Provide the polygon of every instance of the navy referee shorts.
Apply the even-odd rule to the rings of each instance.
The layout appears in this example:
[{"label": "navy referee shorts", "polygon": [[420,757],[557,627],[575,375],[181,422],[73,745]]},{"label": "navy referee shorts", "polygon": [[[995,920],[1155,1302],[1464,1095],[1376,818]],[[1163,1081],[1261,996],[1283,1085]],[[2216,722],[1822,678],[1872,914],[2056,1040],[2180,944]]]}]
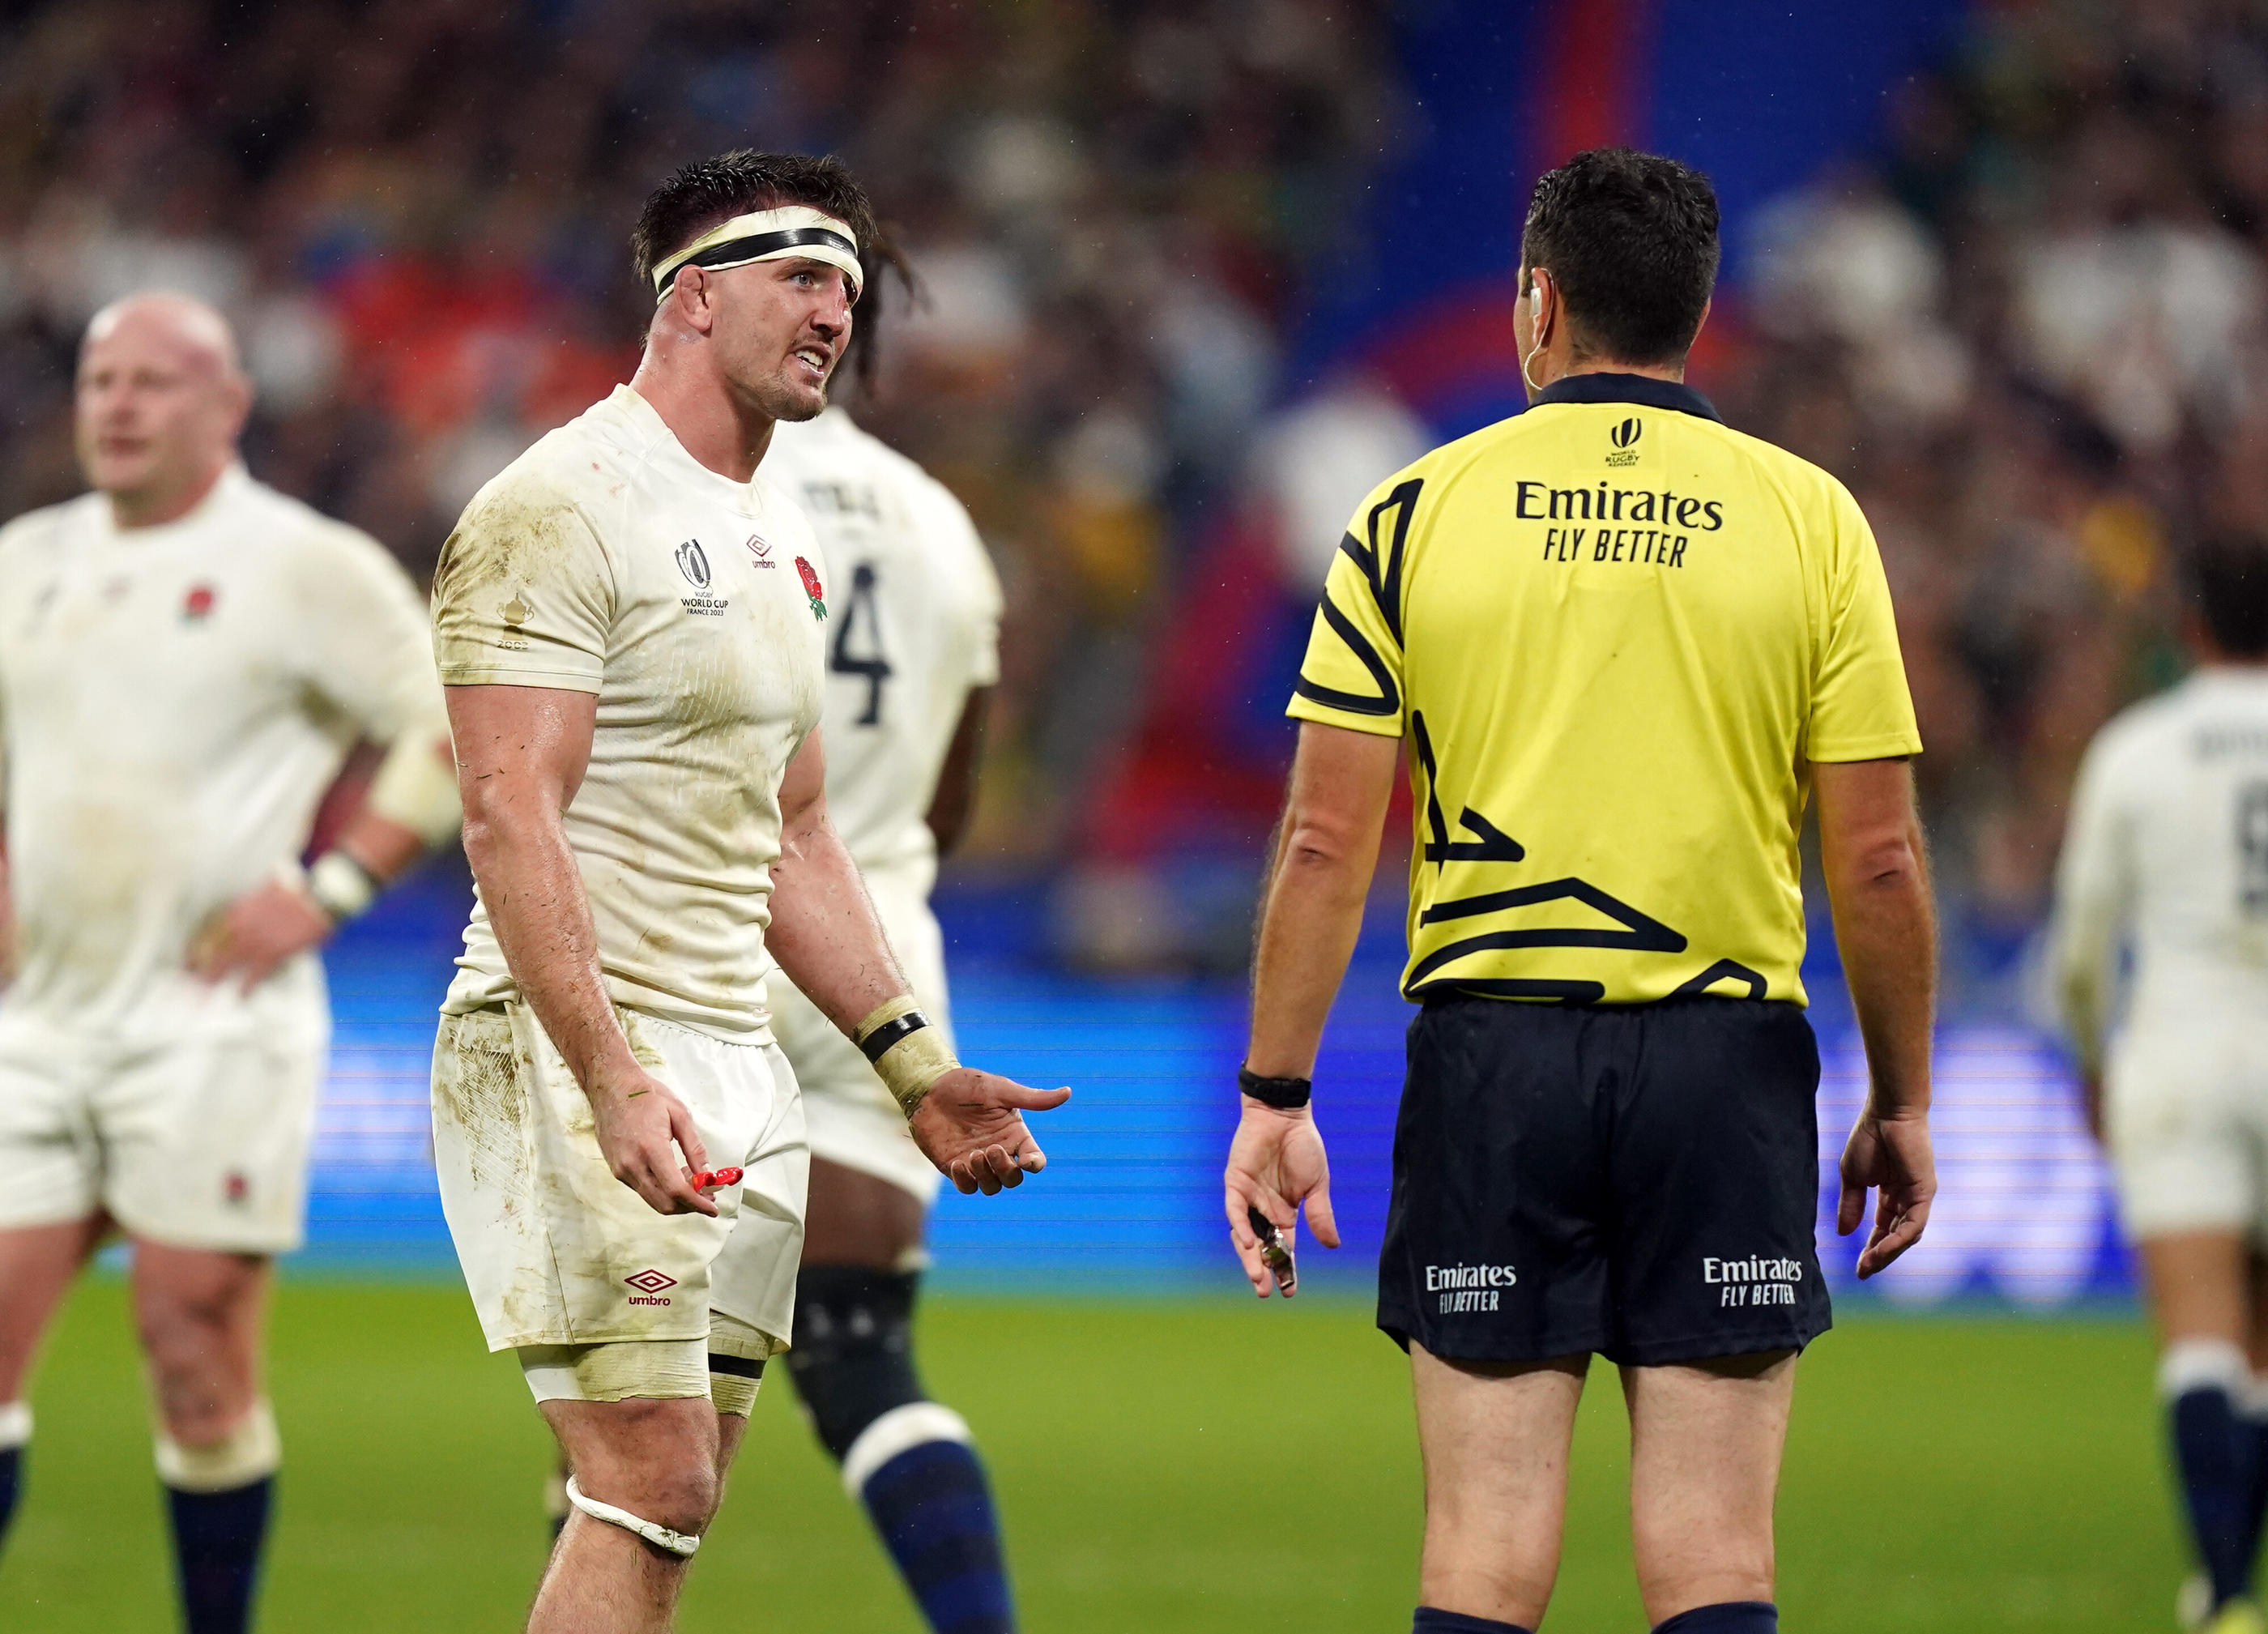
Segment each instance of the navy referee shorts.
[{"label": "navy referee shorts", "polygon": [[1655,1365],[1801,1347],[1830,1327],[1830,1305],[1813,1241],[1818,1182],[1815,1096],[1820,1070],[1815,1039],[1803,1010],[1783,1002],[1694,996],[1640,1005],[1572,1007],[1451,996],[1425,1004],[1408,1030],[1408,1071],[1396,1125],[1390,1207],[1381,1261],[1378,1326],[1406,1348],[1413,1341],[1443,1359],[1521,1363],[1598,1351],[1619,1365]]}]

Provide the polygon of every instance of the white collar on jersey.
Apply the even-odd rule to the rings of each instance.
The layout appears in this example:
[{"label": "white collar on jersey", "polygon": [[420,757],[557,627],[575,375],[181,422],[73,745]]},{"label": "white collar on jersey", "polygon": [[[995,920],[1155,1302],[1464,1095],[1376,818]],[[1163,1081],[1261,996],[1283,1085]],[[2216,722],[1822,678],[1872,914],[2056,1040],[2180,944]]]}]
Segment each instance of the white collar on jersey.
[{"label": "white collar on jersey", "polygon": [[800,205],[745,213],[718,225],[657,265],[653,276],[658,301],[667,295],[678,269],[690,264],[715,271],[762,261],[798,257],[817,260],[836,267],[846,273],[854,303],[862,291],[863,276],[855,235],[847,224],[821,210]]}]

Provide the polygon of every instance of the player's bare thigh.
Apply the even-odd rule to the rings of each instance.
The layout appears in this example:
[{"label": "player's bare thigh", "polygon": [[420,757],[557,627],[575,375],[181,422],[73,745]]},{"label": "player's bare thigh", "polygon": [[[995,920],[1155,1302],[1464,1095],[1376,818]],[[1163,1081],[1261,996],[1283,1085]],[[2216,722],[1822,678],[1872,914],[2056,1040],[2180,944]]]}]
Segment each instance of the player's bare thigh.
[{"label": "player's bare thigh", "polygon": [[1432,1608],[1535,1628],[1541,1620],[1556,1581],[1564,1517],[1569,1446],[1589,1358],[1572,1357],[1534,1364],[1456,1363],[1442,1360],[1413,1343],[1410,1352],[1425,1478],[1426,1520],[1421,1568],[1421,1602]]},{"label": "player's bare thigh", "polygon": [[898,1270],[923,1242],[928,1207],[903,1188],[878,1176],[814,1156],[810,1162],[802,1264],[870,1267],[887,1270]]},{"label": "player's bare thigh", "polygon": [[0,1231],[0,1402],[19,1401],[40,1338],[58,1303],[108,1228],[107,1218],[99,1212],[81,1220]]},{"label": "player's bare thigh", "polygon": [[2247,1350],[2252,1342],[2249,1293],[2254,1275],[2254,1256],[2242,1234],[2235,1231],[2194,1231],[2145,1236],[2137,1245],[2152,1314],[2163,1344],[2183,1340],[2220,1340]]},{"label": "player's bare thigh", "polygon": [[181,1247],[136,1240],[133,1251],[132,1295],[137,1329],[151,1365],[152,1386],[161,1418],[174,1439],[195,1445],[219,1440],[239,1424],[259,1399],[261,1357],[271,1261],[265,1255]]},{"label": "player's bare thigh", "polygon": [[1796,1352],[1782,1350],[1687,1365],[1624,1368],[1621,1371],[1631,1423],[1632,1536],[1639,1586],[1649,1621],[1656,1623],[1697,1606],[1772,1599],[1774,1574],[1773,1509],[1796,1372]]}]

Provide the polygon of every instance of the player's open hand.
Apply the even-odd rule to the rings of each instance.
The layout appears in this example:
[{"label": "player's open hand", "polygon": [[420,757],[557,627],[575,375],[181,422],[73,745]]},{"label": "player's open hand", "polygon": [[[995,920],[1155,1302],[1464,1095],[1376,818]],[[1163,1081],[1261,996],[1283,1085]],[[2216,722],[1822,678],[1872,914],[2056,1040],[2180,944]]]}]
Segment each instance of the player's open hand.
[{"label": "player's open hand", "polygon": [[694,1185],[694,1175],[707,1167],[707,1155],[689,1109],[668,1086],[644,1071],[634,1068],[586,1088],[594,1115],[597,1141],[612,1173],[659,1214],[718,1214],[718,1205]]},{"label": "player's open hand", "polygon": [[1046,1159],[1021,1118],[1022,1112],[1053,1109],[1070,1099],[1070,1089],[1036,1090],[993,1073],[962,1065],[943,1074],[924,1095],[910,1120],[910,1130],[922,1152],[965,1194],[981,1191],[989,1196],[1020,1184],[1026,1173],[1036,1174],[1045,1167]]},{"label": "player's open hand", "polygon": [[1841,1159],[1841,1191],[1837,1218],[1837,1234],[1849,1236],[1864,1218],[1867,1189],[1878,1191],[1874,1227],[1857,1262],[1857,1276],[1863,1280],[1886,1268],[1922,1237],[1937,1187],[1931,1140],[1926,1115],[1915,1112],[1885,1118],[1868,1112],[1855,1124]]},{"label": "player's open hand", "polygon": [[210,983],[237,977],[242,992],[251,992],[292,956],[326,942],[335,929],[332,921],[301,887],[272,880],[241,896],[210,916],[192,940],[188,961],[190,971]]},{"label": "player's open hand", "polygon": [[[1278,1284],[1263,1255],[1261,1241],[1250,1225],[1248,1211],[1255,1208],[1278,1229],[1284,1248],[1293,1250],[1299,1209],[1304,1203],[1309,1226],[1320,1245],[1336,1249],[1340,1243],[1329,1198],[1328,1161],[1324,1144],[1308,1108],[1279,1109],[1247,1100],[1229,1153],[1225,1175],[1225,1203],[1233,1246],[1257,1296],[1266,1298]],[[1293,1287],[1285,1287],[1285,1298],[1293,1297]]]}]

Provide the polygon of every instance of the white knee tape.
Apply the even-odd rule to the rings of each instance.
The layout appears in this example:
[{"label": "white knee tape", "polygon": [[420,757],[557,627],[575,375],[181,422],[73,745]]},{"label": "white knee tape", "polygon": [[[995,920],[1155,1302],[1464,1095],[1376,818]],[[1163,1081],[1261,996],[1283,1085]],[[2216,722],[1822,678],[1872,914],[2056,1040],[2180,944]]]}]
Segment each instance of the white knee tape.
[{"label": "white knee tape", "polygon": [[663,1549],[688,1559],[700,1547],[701,1536],[683,1534],[640,1518],[625,1510],[591,1498],[582,1492],[573,1476],[568,1477],[564,1492],[569,1502],[592,1518],[631,1532]]},{"label": "white knee tape", "polygon": [[526,1379],[537,1402],[557,1400],[609,1402],[635,1398],[674,1399],[707,1396],[709,1387],[706,1346],[701,1339],[600,1342],[584,1345],[519,1346],[517,1353]]},{"label": "white knee tape", "polygon": [[273,1475],[280,1465],[280,1437],[269,1403],[262,1399],[219,1441],[196,1446],[180,1444],[161,1432],[154,1444],[157,1470],[166,1487],[185,1492],[207,1492],[233,1490]]},{"label": "white knee tape", "polygon": [[11,1451],[26,1446],[31,1439],[33,1429],[33,1411],[27,1402],[17,1401],[0,1405],[0,1452]]},{"label": "white knee tape", "polygon": [[2158,1378],[2160,1396],[2169,1401],[2198,1388],[2220,1388],[2227,1393],[2233,1402],[2242,1402],[2250,1390],[2252,1372],[2246,1353],[2226,1339],[2178,1339],[2168,1346],[2161,1358]]}]

